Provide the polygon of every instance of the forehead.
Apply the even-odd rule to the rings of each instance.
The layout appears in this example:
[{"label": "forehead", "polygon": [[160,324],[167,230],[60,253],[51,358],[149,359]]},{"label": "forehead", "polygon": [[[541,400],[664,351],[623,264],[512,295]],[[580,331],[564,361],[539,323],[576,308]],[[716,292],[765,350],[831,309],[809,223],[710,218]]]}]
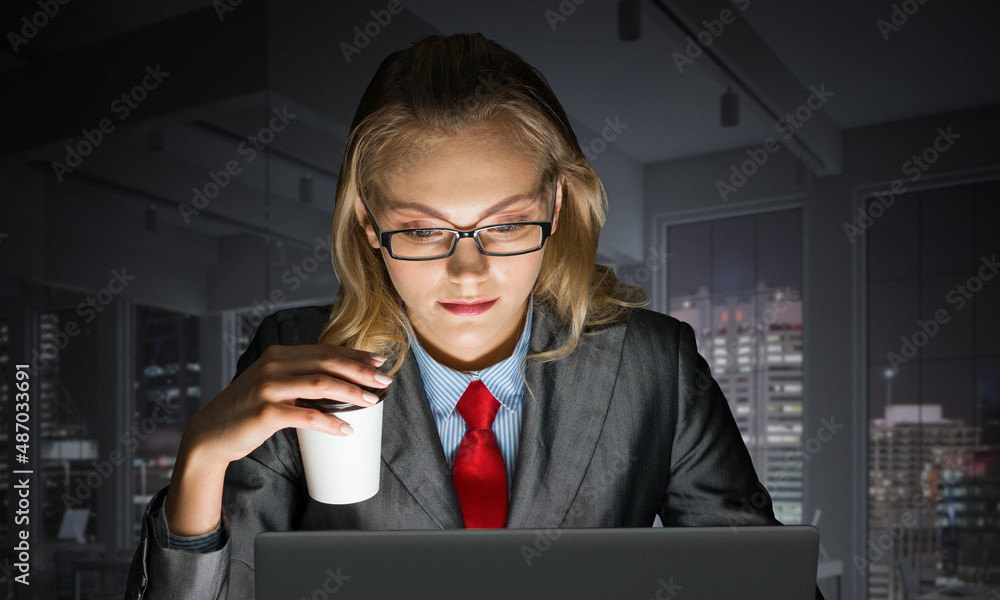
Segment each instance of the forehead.
[{"label": "forehead", "polygon": [[439,212],[448,214],[480,211],[487,207],[504,203],[513,208],[518,201],[522,205],[544,198],[549,185],[542,181],[542,169],[539,161],[518,151],[506,143],[508,137],[500,130],[473,130],[438,138],[427,144],[418,144],[423,151],[395,160],[391,168],[385,169],[375,186],[374,201],[380,211],[396,211],[413,209],[417,205],[436,208]]}]

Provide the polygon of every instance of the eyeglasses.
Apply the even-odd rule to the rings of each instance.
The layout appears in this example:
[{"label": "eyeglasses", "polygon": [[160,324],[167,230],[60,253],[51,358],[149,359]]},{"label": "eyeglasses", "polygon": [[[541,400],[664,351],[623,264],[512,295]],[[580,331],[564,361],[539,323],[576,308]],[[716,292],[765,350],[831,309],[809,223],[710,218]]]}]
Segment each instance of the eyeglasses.
[{"label": "eyeglasses", "polygon": [[515,256],[540,250],[551,233],[557,185],[553,185],[551,201],[552,207],[549,220],[498,224],[466,231],[441,228],[428,228],[381,231],[366,202],[362,202],[371,222],[378,233],[380,243],[393,259],[416,261],[434,260],[449,257],[454,253],[458,240],[473,237],[480,252],[488,256]]}]

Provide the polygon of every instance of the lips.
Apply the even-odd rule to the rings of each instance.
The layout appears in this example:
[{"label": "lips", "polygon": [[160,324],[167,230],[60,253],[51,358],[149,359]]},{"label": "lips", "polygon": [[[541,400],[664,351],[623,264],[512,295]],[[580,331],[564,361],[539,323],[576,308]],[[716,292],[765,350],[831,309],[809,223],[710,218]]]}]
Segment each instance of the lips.
[{"label": "lips", "polygon": [[453,314],[464,316],[472,316],[482,314],[491,308],[499,298],[488,300],[462,301],[454,302],[438,302],[442,307]]}]

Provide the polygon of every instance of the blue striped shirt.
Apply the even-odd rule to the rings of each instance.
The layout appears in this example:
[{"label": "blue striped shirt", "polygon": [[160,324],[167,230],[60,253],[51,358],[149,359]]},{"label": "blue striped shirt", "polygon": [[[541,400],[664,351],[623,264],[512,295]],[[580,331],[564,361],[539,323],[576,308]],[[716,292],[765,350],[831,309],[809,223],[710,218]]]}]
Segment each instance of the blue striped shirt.
[{"label": "blue striped shirt", "polygon": [[492,427],[503,457],[506,469],[508,496],[511,489],[521,421],[522,400],[525,386],[521,366],[522,359],[526,356],[529,346],[533,309],[530,301],[524,328],[512,355],[496,364],[479,371],[460,372],[442,365],[429,356],[419,343],[416,337],[411,335],[411,347],[418,364],[449,467],[453,467],[455,454],[467,430],[466,424],[456,409],[456,405],[466,389],[473,380],[480,379],[501,405]]},{"label": "blue striped shirt", "polygon": [[[520,430],[522,401],[525,385],[521,364],[528,351],[534,304],[529,300],[525,324],[513,354],[499,363],[478,371],[461,372],[442,365],[427,354],[411,331],[411,349],[417,362],[448,464],[452,469],[457,450],[467,430],[466,424],[456,409],[456,405],[469,384],[479,378],[501,404],[492,427],[502,454],[506,469],[508,497],[511,489]],[[162,533],[168,547],[203,553],[212,552],[218,549],[222,526],[221,521],[213,531],[197,536],[178,536],[169,532],[164,507],[162,503],[159,518]]]}]

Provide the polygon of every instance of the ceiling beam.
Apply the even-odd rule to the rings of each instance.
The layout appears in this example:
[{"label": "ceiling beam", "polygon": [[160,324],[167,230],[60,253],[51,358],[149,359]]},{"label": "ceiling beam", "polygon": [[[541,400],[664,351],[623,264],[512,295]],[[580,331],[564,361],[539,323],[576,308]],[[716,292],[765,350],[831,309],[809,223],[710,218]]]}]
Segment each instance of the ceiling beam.
[{"label": "ceiling beam", "polygon": [[676,50],[671,59],[683,61],[686,56],[713,75],[724,88],[732,85],[740,94],[746,108],[770,131],[774,131],[773,138],[808,163],[811,170],[818,175],[831,175],[840,173],[842,165],[842,132],[822,106],[835,90],[825,90],[823,81],[800,82],[750,25],[742,12],[754,10],[750,0],[646,0],[645,8],[648,16],[666,32]]}]

